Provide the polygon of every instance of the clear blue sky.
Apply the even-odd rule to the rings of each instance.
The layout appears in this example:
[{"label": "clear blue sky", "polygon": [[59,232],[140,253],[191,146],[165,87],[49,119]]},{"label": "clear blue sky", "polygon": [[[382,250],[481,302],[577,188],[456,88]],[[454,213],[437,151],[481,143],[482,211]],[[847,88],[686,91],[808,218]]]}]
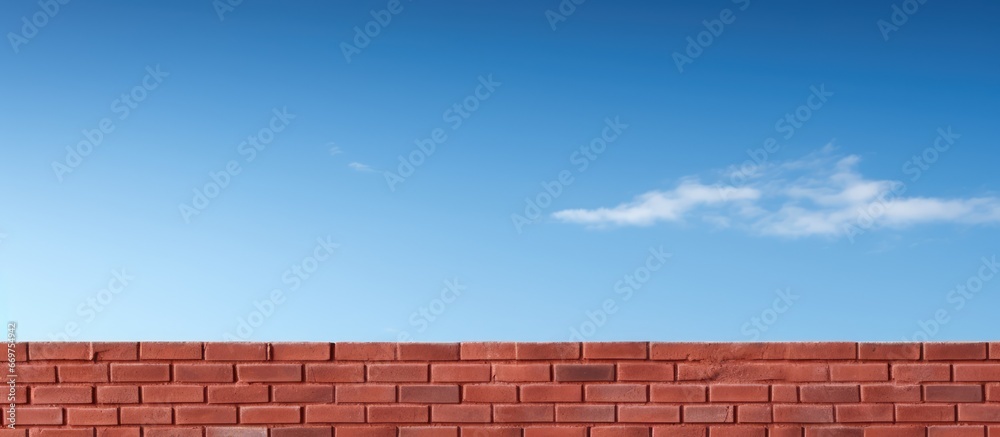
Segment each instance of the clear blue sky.
[{"label": "clear blue sky", "polygon": [[997,170],[1000,4],[896,1],[808,2],[747,0],[699,2],[586,1],[571,11],[552,1],[387,2],[286,2],[246,0],[232,8],[222,1],[57,3],[2,2],[0,26],[9,44],[0,49],[0,283],[3,311],[23,339],[124,340],[520,340],[944,340],[997,338],[1000,276],[993,280],[1000,239],[1000,181]]}]

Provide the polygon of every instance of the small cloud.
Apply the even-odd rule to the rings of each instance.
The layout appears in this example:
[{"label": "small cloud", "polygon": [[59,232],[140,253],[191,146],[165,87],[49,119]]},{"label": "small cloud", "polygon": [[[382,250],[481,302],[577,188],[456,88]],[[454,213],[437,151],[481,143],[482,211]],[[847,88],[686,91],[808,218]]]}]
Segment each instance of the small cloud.
[{"label": "small cloud", "polygon": [[335,146],[333,142],[326,144],[330,146],[329,151],[330,155],[333,156],[343,153],[343,152],[339,146]]},{"label": "small cloud", "polygon": [[349,167],[357,171],[364,172],[372,172],[375,170],[368,166],[368,165],[357,162],[352,162],[348,164],[348,168]]}]

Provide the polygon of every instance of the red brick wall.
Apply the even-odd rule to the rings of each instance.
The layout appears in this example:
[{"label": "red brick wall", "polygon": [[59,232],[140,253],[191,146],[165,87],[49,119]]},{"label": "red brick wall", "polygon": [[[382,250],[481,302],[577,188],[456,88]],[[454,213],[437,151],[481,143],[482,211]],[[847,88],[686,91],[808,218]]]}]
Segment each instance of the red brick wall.
[{"label": "red brick wall", "polygon": [[909,436],[1000,437],[1000,343],[938,343],[916,344],[832,343],[708,344],[700,343],[490,343],[433,344],[405,343],[40,343],[20,344],[17,350],[17,429],[0,431],[0,437],[227,437],[231,436],[276,437],[457,437],[626,437]]}]

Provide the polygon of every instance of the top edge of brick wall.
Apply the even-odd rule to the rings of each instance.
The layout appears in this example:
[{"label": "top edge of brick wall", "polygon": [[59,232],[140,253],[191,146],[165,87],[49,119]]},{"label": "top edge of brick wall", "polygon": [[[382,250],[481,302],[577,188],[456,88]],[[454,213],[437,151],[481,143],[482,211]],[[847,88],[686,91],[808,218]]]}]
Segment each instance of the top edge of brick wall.
[{"label": "top edge of brick wall", "polygon": [[25,342],[18,344],[17,361],[71,360],[76,361],[195,360],[214,361],[404,361],[515,360],[520,361],[593,359],[679,361],[778,360],[915,360],[940,361],[1000,359],[1000,342],[930,342],[926,343],[830,342],[779,342],[757,343],[705,342],[473,342],[439,343],[345,342],[332,343],[314,342]]}]

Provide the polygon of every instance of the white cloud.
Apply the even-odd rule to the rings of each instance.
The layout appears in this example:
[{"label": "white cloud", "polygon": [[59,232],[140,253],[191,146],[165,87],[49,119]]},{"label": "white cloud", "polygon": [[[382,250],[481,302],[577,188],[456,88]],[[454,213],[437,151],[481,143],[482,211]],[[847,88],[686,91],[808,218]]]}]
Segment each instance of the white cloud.
[{"label": "white cloud", "polygon": [[553,214],[554,219],[593,227],[614,226],[647,226],[659,222],[680,222],[687,219],[696,218],[719,227],[738,227],[757,234],[789,237],[850,235],[854,231],[888,227],[897,228],[930,223],[954,223],[971,224],[1000,223],[1000,198],[989,196],[954,198],[906,197],[907,186],[899,181],[867,179],[857,169],[860,159],[857,155],[836,156],[834,148],[827,146],[817,152],[797,160],[780,163],[768,163],[746,177],[746,183],[736,187],[725,183],[733,173],[733,169],[718,173],[720,181],[708,185],[693,177],[684,178],[674,189],[649,191],[628,202],[608,208],[562,210]]},{"label": "white cloud", "polygon": [[348,164],[348,168],[349,167],[357,171],[364,172],[371,172],[375,170],[370,167],[371,166],[357,162],[352,162]]}]

